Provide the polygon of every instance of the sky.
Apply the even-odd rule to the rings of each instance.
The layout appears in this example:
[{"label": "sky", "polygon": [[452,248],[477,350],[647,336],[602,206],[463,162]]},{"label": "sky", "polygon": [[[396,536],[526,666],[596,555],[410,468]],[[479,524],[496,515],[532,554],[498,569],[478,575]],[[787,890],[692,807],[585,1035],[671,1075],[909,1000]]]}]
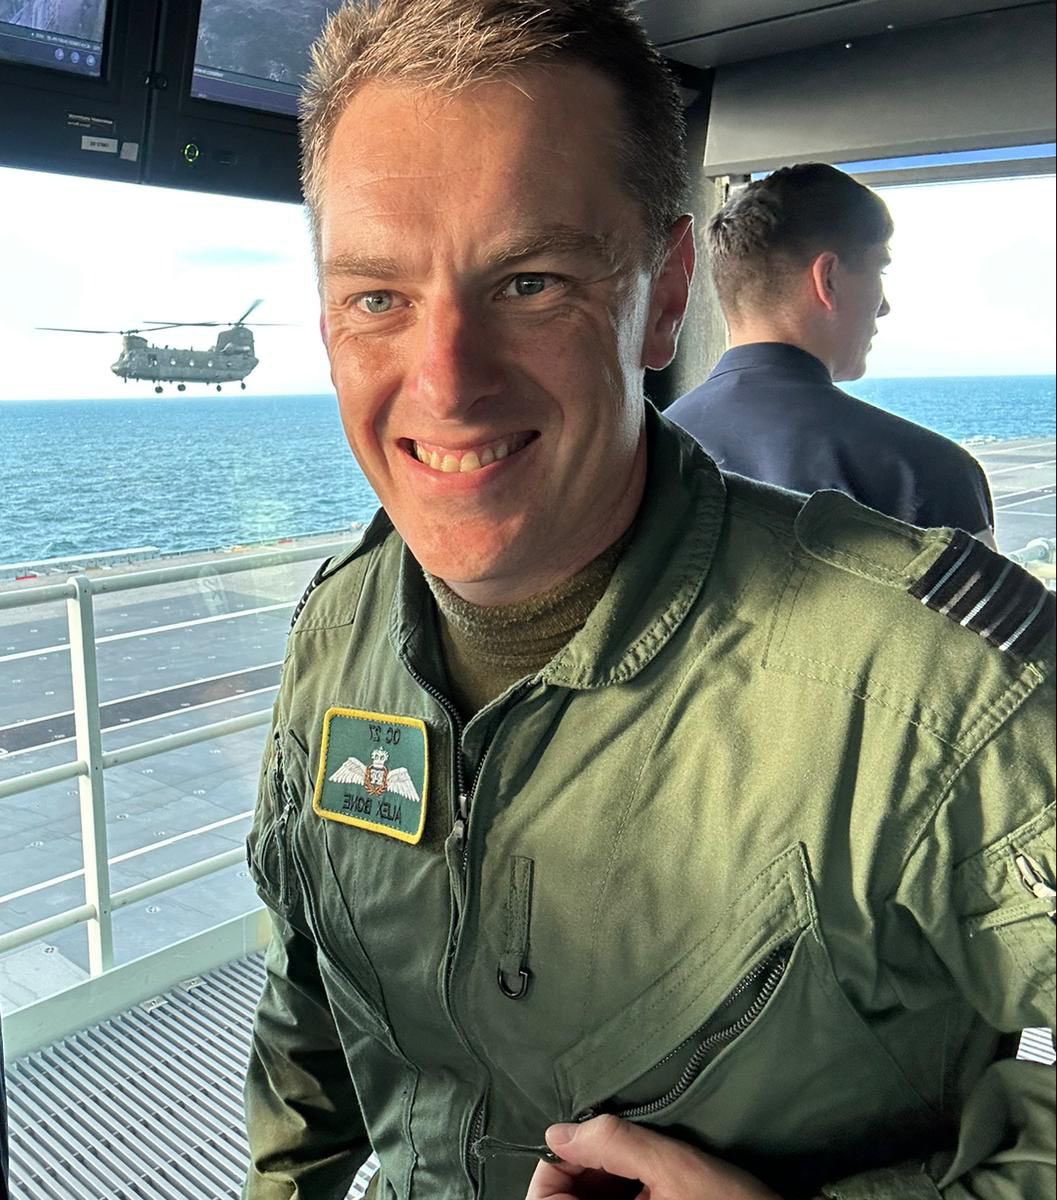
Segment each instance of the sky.
[{"label": "sky", "polygon": [[[264,300],[252,319],[290,325],[255,330],[259,365],[247,380],[248,394],[279,395],[330,392],[331,384],[318,332],[318,308],[306,222],[298,206],[0,168],[0,356],[0,400],[149,396],[151,384],[119,381],[108,369],[119,352],[119,336],[39,332],[36,326],[51,325],[121,330],[152,320],[233,321],[257,298]],[[1052,374],[1055,368],[1055,179],[1042,177],[884,189],[896,226],[886,286],[893,312],[881,322],[869,364],[869,376]],[[205,348],[215,331],[186,329],[158,335],[164,343]]]},{"label": "sky", "polygon": [[894,220],[895,232],[891,242],[892,263],[886,274],[886,294],[893,311],[880,322],[867,368],[870,377],[953,375],[1053,374],[1055,370],[1055,279],[1057,275],[1057,235],[1055,229],[1057,187],[1053,176],[880,188]]},{"label": "sky", "polygon": [[[4,365],[0,377],[0,399],[139,397],[153,394],[150,383],[121,381],[109,371],[120,350],[120,336],[39,332],[35,327],[44,325],[123,330],[154,320],[233,322],[259,297],[262,301],[250,321],[289,322],[289,327],[254,329],[259,365],[247,380],[247,394],[276,395],[326,393],[332,388],[318,329],[318,308],[307,225],[300,206],[0,168],[0,349]],[[211,346],[216,329],[176,329],[157,336],[170,346]]]}]

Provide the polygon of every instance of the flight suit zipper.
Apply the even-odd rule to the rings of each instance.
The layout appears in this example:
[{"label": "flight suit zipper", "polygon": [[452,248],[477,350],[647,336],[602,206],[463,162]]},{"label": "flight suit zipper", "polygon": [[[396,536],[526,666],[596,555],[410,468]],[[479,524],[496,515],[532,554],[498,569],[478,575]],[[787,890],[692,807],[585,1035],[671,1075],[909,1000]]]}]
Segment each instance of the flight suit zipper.
[{"label": "flight suit zipper", "polygon": [[464,1169],[476,1188],[479,1181],[478,1163],[480,1159],[475,1150],[480,1142],[485,1122],[485,1102],[483,1096],[475,1106],[468,1129],[467,1137],[463,1149],[463,1155]]},{"label": "flight suit zipper", "polygon": [[465,830],[469,814],[469,798],[466,788],[465,774],[462,763],[464,725],[458,711],[446,695],[420,675],[405,657],[404,664],[415,683],[443,708],[450,721],[455,735],[453,761],[453,771],[457,802],[453,824],[453,828],[460,851],[465,840]]},{"label": "flight suit zipper", "polygon": [[289,877],[287,838],[287,829],[294,805],[292,799],[284,793],[284,803],[276,822],[275,837],[277,858],[280,906],[285,912],[289,908],[292,898]]},{"label": "flight suit zipper", "polygon": [[1057,893],[1052,880],[1047,878],[1041,866],[1032,858],[1023,852],[1015,856],[1015,863],[1023,885],[1036,899],[1046,902],[1050,909],[1048,916],[1051,921],[1057,923]]},{"label": "flight suit zipper", "polygon": [[[279,907],[284,912],[288,911],[292,900],[286,839],[288,824],[294,808],[293,798],[287,792],[283,762],[283,752],[281,744],[276,736],[272,774],[272,793],[279,810],[270,829],[270,842],[275,847]],[[261,863],[266,858],[267,849],[265,845],[260,855]]]},{"label": "flight suit zipper", "polygon": [[[763,1011],[782,979],[792,951],[791,945],[786,944],[776,948],[748,972],[725,998],[717,1011],[704,1026],[674,1049],[654,1066],[661,1066],[696,1042],[694,1049],[675,1084],[660,1096],[643,1103],[621,1105],[610,1102],[580,1111],[572,1119],[580,1124],[604,1112],[629,1120],[648,1118],[678,1100],[723,1048],[749,1029]],[[560,1157],[543,1144],[516,1143],[492,1136],[475,1136],[471,1125],[470,1152],[479,1162],[498,1157],[533,1157],[545,1162],[561,1162]],[[741,1011],[732,1020],[729,1010],[741,1007]]]},{"label": "flight suit zipper", "polygon": [[[468,862],[468,823],[473,795],[480,777],[485,756],[483,752],[472,783],[468,790],[463,763],[463,746],[464,724],[454,704],[436,687],[420,675],[405,656],[403,662],[414,682],[442,708],[448,717],[454,737],[453,770],[456,797],[452,827],[457,857],[457,879],[453,881],[453,905],[443,977],[442,1003],[449,1020],[465,1051],[485,1070],[484,1064],[475,1052],[461,1028],[451,1005],[451,983],[461,922],[461,913],[465,900],[463,892]],[[479,1178],[478,1166],[472,1148],[483,1132],[485,1113],[485,1095],[475,1105],[462,1151],[464,1169],[476,1192]]]},{"label": "flight suit zipper", "polygon": [[[776,948],[743,977],[704,1026],[679,1045],[655,1065],[660,1066],[696,1043],[676,1082],[664,1093],[648,1101],[623,1105],[610,1103],[578,1113],[573,1119],[578,1122],[586,1121],[601,1112],[611,1113],[628,1120],[638,1120],[649,1117],[666,1108],[681,1097],[725,1047],[748,1030],[763,1011],[782,979],[791,954],[791,945],[784,945]],[[728,1010],[741,1007],[741,1011],[732,1020]]]}]

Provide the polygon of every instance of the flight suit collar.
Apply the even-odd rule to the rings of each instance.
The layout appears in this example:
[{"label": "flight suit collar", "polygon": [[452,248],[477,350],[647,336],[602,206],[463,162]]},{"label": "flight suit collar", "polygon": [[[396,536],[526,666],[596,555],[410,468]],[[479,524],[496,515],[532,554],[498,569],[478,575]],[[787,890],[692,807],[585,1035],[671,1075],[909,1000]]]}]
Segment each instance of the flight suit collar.
[{"label": "flight suit collar", "polygon": [[[627,549],[615,569],[605,592],[583,627],[539,674],[543,682],[576,689],[589,689],[629,681],[649,663],[675,633],[700,594],[714,555],[726,509],[725,487],[719,469],[694,441],[647,404],[648,469],[644,495]],[[429,643],[436,641],[431,598],[420,568],[405,545],[401,544],[399,573],[389,625],[389,641],[400,657],[413,663],[428,680],[438,679],[439,651]]]}]

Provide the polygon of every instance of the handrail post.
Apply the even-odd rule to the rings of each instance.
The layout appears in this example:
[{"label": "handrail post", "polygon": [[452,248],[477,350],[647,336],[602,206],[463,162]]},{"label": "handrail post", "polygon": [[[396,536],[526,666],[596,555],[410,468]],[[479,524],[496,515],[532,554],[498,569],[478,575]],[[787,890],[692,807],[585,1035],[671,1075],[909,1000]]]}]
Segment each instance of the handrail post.
[{"label": "handrail post", "polygon": [[87,773],[79,778],[81,829],[86,904],[94,908],[96,915],[87,922],[90,975],[97,976],[113,966],[113,943],[103,760],[93,602],[91,581],[86,576],[77,576],[69,580],[75,590],[75,596],[67,601],[77,757],[88,766]]}]

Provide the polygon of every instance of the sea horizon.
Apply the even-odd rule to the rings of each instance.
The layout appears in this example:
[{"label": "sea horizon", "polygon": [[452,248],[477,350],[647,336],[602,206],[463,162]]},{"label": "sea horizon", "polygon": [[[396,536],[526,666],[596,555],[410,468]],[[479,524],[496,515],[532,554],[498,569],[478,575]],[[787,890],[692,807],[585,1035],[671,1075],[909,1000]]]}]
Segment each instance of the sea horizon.
[{"label": "sea horizon", "polygon": [[[0,563],[32,562],[137,546],[154,546],[160,554],[179,554],[346,529],[373,516],[378,502],[348,449],[333,393],[258,395],[251,393],[167,393],[163,396],[6,401],[0,404]],[[968,447],[1023,437],[1054,437],[1054,375],[864,377],[845,386],[852,395],[934,429]]]},{"label": "sea horizon", "polygon": [[[133,395],[127,393],[98,396],[0,397],[0,404],[144,402],[157,403],[177,401],[238,399],[243,400],[307,399],[336,398],[333,390],[318,392],[259,392],[252,389],[217,394],[203,385],[202,391],[178,393],[166,384],[166,390],[161,396],[145,393]],[[865,375],[859,379],[840,384],[852,394],[857,386],[893,382],[939,380],[979,380],[1002,379],[1033,380],[1057,380],[1057,373],[1028,371],[974,374],[919,374]]]}]

